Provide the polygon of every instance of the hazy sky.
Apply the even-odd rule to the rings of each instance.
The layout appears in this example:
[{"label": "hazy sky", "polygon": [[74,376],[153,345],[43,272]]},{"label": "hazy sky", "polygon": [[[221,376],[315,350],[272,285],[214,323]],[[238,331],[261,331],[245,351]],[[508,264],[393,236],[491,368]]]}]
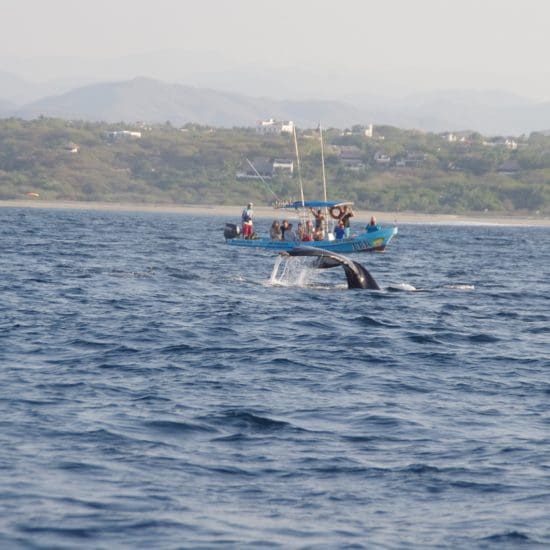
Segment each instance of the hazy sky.
[{"label": "hazy sky", "polygon": [[210,51],[245,64],[299,66],[336,74],[371,74],[411,89],[474,88],[498,88],[550,101],[550,0],[278,0],[88,0],[0,0],[0,57],[68,56],[113,57],[159,50]]}]

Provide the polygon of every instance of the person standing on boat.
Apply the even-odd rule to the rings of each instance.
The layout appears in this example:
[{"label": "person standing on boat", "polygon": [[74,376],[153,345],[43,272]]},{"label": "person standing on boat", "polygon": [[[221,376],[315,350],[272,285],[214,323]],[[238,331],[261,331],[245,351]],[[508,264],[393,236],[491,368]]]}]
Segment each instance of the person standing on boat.
[{"label": "person standing on boat", "polygon": [[316,210],[312,208],[311,207],[311,211],[313,215],[315,220],[315,224],[314,226],[315,230],[323,229],[323,223],[325,219],[321,209],[320,208]]},{"label": "person standing on boat", "polygon": [[344,229],[345,233],[345,238],[350,238],[350,218],[354,216],[352,209],[346,205],[343,208],[343,209],[339,219],[343,224]]},{"label": "person standing on boat", "polygon": [[250,239],[253,234],[253,204],[251,201],[247,206],[242,213],[242,234],[245,239]]}]

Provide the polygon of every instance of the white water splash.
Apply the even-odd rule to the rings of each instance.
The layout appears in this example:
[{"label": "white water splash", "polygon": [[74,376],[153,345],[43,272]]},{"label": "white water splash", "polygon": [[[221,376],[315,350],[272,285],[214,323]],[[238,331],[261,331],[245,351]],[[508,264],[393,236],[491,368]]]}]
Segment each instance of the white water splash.
[{"label": "white water splash", "polygon": [[452,285],[447,285],[443,288],[455,290],[468,291],[475,290],[475,286],[474,285],[464,284],[456,284]]},{"label": "white water splash", "polygon": [[390,285],[387,290],[392,291],[399,291],[412,292],[418,290],[414,286],[407,283],[398,283],[396,284]]},{"label": "white water splash", "polygon": [[282,261],[282,257],[281,256],[277,256],[277,257],[274,264],[269,282],[269,284],[274,285],[278,283],[278,278],[277,278],[279,267]]},{"label": "white water splash", "polygon": [[316,270],[310,267],[304,263],[301,258],[278,256],[275,261],[269,282],[270,285],[276,286],[305,287],[310,285],[310,281],[314,276]]}]

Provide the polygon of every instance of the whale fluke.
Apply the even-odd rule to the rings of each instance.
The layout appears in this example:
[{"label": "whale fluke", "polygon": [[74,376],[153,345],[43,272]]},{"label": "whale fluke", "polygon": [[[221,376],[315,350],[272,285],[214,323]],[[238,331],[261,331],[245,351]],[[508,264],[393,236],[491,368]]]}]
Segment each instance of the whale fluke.
[{"label": "whale fluke", "polygon": [[363,289],[380,290],[380,287],[365,267],[358,263],[353,261],[346,257],[333,252],[313,247],[296,247],[281,254],[283,255],[296,256],[307,256],[317,258],[314,262],[313,267],[320,269],[326,269],[341,266],[345,272],[349,289]]}]

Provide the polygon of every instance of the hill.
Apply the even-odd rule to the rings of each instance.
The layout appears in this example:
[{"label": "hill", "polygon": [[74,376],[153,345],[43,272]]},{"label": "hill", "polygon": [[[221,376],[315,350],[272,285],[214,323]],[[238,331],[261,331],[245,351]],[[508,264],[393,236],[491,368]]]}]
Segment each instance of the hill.
[{"label": "hill", "polygon": [[158,123],[169,121],[175,125],[195,123],[220,127],[252,127],[257,120],[272,117],[285,120],[294,120],[299,127],[314,127],[322,120],[323,125],[343,128],[356,124],[375,123],[435,132],[469,129],[487,135],[499,135],[516,136],[546,129],[550,118],[550,103],[540,103],[517,96],[497,91],[469,91],[451,90],[391,99],[367,95],[348,96],[345,101],[315,100],[277,100],[178,84],[172,84],[149,78],[139,77],[130,80],[95,84],[79,87],[62,94],[49,96],[15,108],[2,108],[0,114],[32,119],[41,115],[69,119],[112,122],[116,121]]},{"label": "hill", "polygon": [[14,114],[23,118],[35,118],[41,115],[49,117],[110,122],[125,121],[129,122],[142,121],[149,123],[162,123],[168,121],[179,126],[189,123],[195,123],[220,127],[252,127],[257,120],[266,118],[266,113],[276,118],[294,120],[305,126],[316,125],[320,119],[329,125],[352,124],[363,117],[359,109],[339,102],[321,101],[277,101],[266,98],[254,98],[243,95],[162,82],[153,79],[140,77],[128,81],[98,84],[82,87],[61,95],[44,98],[18,109]]},{"label": "hill", "polygon": [[[132,125],[40,118],[30,121],[12,118],[0,121],[0,199],[14,199],[30,196],[48,200],[114,201],[167,204],[239,204],[251,199],[260,204],[269,204],[275,195],[281,199],[298,198],[297,170],[292,165],[295,153],[293,139],[289,134],[263,136],[248,128],[223,128],[188,124],[181,128],[166,123],[158,125]],[[344,132],[335,128],[325,131],[325,157],[330,200],[350,199],[360,208],[390,211],[405,210],[429,213],[456,213],[472,212],[549,214],[550,210],[550,137],[539,133],[520,140],[487,139],[476,133],[442,135],[375,125],[373,137],[367,137],[360,126]],[[298,131],[302,178],[307,197],[319,197],[322,182],[320,141],[317,130]],[[245,159],[252,159],[270,182],[256,180]]]}]

